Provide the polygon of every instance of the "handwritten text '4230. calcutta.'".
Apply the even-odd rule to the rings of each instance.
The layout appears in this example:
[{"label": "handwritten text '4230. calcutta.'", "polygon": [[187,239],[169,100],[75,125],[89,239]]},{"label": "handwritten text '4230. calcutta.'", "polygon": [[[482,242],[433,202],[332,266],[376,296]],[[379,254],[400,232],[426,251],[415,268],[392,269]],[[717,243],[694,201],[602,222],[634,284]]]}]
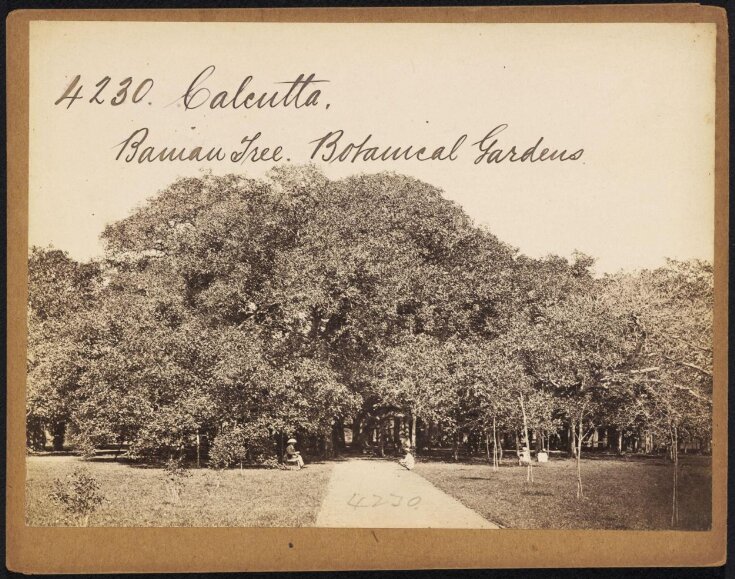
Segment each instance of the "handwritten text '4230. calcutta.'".
[{"label": "handwritten text '4230. calcutta.'", "polygon": [[[330,81],[323,79],[317,79],[315,74],[299,74],[296,79],[290,81],[276,82],[277,85],[287,85],[287,90],[255,91],[248,90],[254,76],[246,76],[234,92],[223,90],[216,92],[210,89],[206,83],[216,70],[215,65],[209,65],[194,77],[185,92],[173,102],[182,102],[186,111],[203,107],[211,109],[268,108],[297,108],[317,106],[321,92],[316,86]],[[86,101],[91,104],[118,106],[125,103],[140,104],[150,94],[155,84],[151,77],[138,82],[129,76],[116,84],[110,76],[105,76],[96,83],[91,93],[85,90],[81,75],[77,74],[54,104],[58,106],[65,103],[68,110],[76,101]],[[152,105],[152,100],[146,100],[148,105]],[[328,103],[325,108],[330,108]]]}]

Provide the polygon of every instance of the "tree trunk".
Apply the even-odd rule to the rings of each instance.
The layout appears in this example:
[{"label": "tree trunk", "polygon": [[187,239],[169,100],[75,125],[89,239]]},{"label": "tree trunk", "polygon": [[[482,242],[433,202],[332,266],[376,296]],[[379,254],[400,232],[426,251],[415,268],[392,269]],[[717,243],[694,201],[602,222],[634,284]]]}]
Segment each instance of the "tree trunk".
[{"label": "tree trunk", "polygon": [[26,422],[26,441],[28,447],[34,450],[44,450],[46,437],[43,425],[39,419],[32,419]]},{"label": "tree trunk", "polygon": [[360,449],[362,444],[362,415],[359,414],[353,418],[352,425],[352,436],[351,449]]},{"label": "tree trunk", "polygon": [[673,478],[672,501],[672,518],[671,523],[672,527],[676,527],[678,524],[679,515],[678,502],[678,430],[675,425],[672,430],[672,444],[673,466]]},{"label": "tree trunk", "polygon": [[416,429],[415,442],[416,446],[415,451],[416,455],[422,453],[424,448],[428,448],[429,444],[429,425],[423,421],[419,416],[416,416]]},{"label": "tree trunk", "polygon": [[533,470],[530,452],[530,441],[528,428],[527,421],[527,417],[525,412],[525,408],[523,400],[523,394],[521,393],[519,397],[523,420],[524,431],[525,435],[526,447],[528,450],[527,480],[527,482],[533,483]]},{"label": "tree trunk", "polygon": [[571,425],[569,429],[570,434],[569,438],[570,444],[570,456],[574,459],[577,455],[577,443],[576,428],[576,424],[574,420],[572,420]]},{"label": "tree trunk", "polygon": [[458,435],[456,431],[455,431],[453,435],[453,459],[455,462],[458,461]]},{"label": "tree trunk", "polygon": [[[329,433],[331,452],[332,450],[332,456],[338,456],[344,449],[344,427],[339,420],[335,419]],[[342,435],[340,437],[340,429]]]},{"label": "tree trunk", "polygon": [[498,466],[498,440],[496,428],[496,418],[497,417],[493,416],[493,470],[497,472]]},{"label": "tree trunk", "polygon": [[538,457],[538,453],[542,451],[543,447],[543,435],[541,430],[536,428],[535,433],[536,437],[535,444],[535,449],[537,453]]},{"label": "tree trunk", "polygon": [[196,436],[196,448],[197,464],[197,468],[201,468],[200,455],[200,435],[199,431],[197,431]]},{"label": "tree trunk", "polygon": [[332,441],[332,431],[328,434],[324,434],[322,438],[323,442],[323,448],[324,448],[323,452],[324,458],[333,458],[334,452]]},{"label": "tree trunk", "polygon": [[63,451],[64,447],[65,437],[66,424],[63,420],[54,424],[52,432],[53,440],[53,451]]},{"label": "tree trunk", "polygon": [[335,421],[335,426],[334,428],[336,436],[336,449],[340,452],[344,452],[346,448],[345,432],[344,419],[340,418]]},{"label": "tree trunk", "polygon": [[410,441],[410,445],[412,449],[416,452],[417,451],[416,446],[416,417],[412,409],[411,414],[411,420]]},{"label": "tree trunk", "polygon": [[618,454],[623,454],[623,435],[622,430],[618,430],[618,436],[617,441],[618,439],[617,448]]},{"label": "tree trunk", "polygon": [[576,454],[577,476],[577,498],[579,499],[584,496],[581,474],[581,455],[583,438],[584,438],[583,426],[584,406],[579,416],[579,430],[577,436],[577,450]]},{"label": "tree trunk", "polygon": [[384,441],[385,437],[384,432],[384,425],[381,419],[378,423],[377,431],[379,451],[379,456],[384,457],[385,455],[385,450]]}]

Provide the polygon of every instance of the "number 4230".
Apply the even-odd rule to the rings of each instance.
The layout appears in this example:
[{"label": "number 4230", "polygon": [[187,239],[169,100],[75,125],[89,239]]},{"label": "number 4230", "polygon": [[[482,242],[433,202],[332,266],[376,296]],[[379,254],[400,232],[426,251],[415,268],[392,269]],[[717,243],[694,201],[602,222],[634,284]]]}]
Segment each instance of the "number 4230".
[{"label": "number 4230", "polygon": [[[119,89],[112,97],[109,102],[113,106],[117,106],[122,104],[130,97],[130,102],[137,104],[149,93],[154,84],[153,79],[147,78],[133,87],[134,82],[132,77],[126,77],[117,85]],[[73,103],[78,100],[84,100],[85,96],[82,96],[83,85],[81,83],[81,75],[77,75],[73,80],[65,91],[54,103],[56,105],[66,102],[67,104],[66,109],[70,108]],[[106,101],[103,96],[112,80],[110,76],[106,76],[94,85],[97,90],[88,102],[98,104],[104,104]],[[114,91],[116,87],[114,85],[106,92]]]}]

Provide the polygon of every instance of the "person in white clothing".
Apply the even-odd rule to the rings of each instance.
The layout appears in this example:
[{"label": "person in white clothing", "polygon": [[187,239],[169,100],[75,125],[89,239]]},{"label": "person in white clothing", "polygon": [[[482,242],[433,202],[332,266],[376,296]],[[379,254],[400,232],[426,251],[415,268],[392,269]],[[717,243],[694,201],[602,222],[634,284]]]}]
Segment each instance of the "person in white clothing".
[{"label": "person in white clothing", "polygon": [[300,452],[296,451],[294,445],[298,442],[293,437],[287,441],[288,445],[286,449],[284,458],[287,463],[296,462],[299,468],[304,468],[304,462],[301,456]]},{"label": "person in white clothing", "polygon": [[411,452],[410,447],[405,450],[406,453],[404,458],[399,460],[399,464],[400,464],[404,467],[409,470],[413,469],[415,464],[415,460]]}]

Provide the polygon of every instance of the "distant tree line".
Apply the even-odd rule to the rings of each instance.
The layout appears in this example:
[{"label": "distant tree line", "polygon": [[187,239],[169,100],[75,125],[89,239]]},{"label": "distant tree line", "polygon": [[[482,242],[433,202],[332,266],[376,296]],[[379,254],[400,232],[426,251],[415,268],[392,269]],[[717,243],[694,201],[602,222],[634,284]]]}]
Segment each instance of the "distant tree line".
[{"label": "distant tree line", "polygon": [[69,436],[83,453],[102,446],[124,446],[132,457],[151,458],[198,450],[202,442],[221,465],[270,460],[280,452],[281,437],[293,435],[326,453],[343,446],[345,425],[352,427],[352,446],[381,445],[387,419],[407,445],[418,446],[470,440],[497,460],[504,440],[545,448],[562,445],[577,457],[593,432],[603,430],[621,451],[623,441],[645,447],[652,436],[675,457],[682,443],[708,447],[711,435],[713,274],[711,263],[671,261],[657,269],[594,277],[590,256],[528,258],[497,239],[429,184],[397,174],[358,175],[333,182],[311,166],[275,168],[263,181],[237,175],[182,178],[103,232],[105,258],[79,264],[61,250],[33,248],[29,256],[27,446],[41,448],[48,433],[59,450]]}]

